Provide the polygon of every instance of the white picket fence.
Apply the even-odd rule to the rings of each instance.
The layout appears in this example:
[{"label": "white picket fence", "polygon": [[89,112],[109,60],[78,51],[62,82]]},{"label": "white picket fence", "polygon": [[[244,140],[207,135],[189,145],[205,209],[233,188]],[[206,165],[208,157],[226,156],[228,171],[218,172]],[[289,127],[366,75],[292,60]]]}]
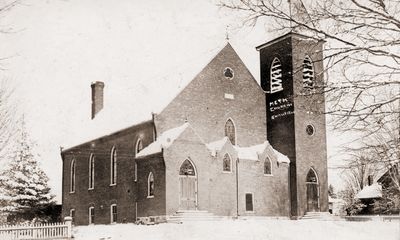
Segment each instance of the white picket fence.
[{"label": "white picket fence", "polygon": [[72,222],[70,218],[66,218],[64,223],[55,223],[41,224],[19,225],[6,225],[0,226],[0,239],[3,240],[50,240],[54,239],[61,240],[70,240],[72,236]]}]

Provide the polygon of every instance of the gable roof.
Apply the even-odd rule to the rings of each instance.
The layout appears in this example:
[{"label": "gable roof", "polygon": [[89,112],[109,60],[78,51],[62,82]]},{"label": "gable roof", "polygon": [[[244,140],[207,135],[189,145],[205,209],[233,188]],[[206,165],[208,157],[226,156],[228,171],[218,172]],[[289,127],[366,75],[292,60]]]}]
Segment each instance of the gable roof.
[{"label": "gable roof", "polygon": [[104,90],[104,108],[92,120],[87,116],[76,125],[70,133],[70,141],[64,143],[65,151],[71,148],[114,133],[141,123],[152,120],[152,114],[158,114],[198,75],[214,58],[233,47],[228,43],[222,48],[215,48],[198,57],[186,68],[174,69],[173,73],[165,75],[162,80],[158,79],[152,79],[148,81],[139,83],[133,88],[125,88],[122,86],[114,86],[106,82]]},{"label": "gable roof", "polygon": [[367,186],[366,186],[354,196],[358,199],[363,199],[378,198],[382,197],[382,186],[378,183],[374,183],[374,184]]}]

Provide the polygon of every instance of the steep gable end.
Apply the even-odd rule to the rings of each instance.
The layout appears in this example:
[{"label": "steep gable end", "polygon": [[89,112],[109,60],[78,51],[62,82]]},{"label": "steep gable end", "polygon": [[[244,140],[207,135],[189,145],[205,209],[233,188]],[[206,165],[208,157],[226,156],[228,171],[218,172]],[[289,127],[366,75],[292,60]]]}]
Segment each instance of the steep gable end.
[{"label": "steep gable end", "polygon": [[[209,62],[209,63],[164,109],[155,119],[156,128],[158,132],[162,132],[187,120],[205,142],[211,142],[220,139],[224,136],[224,130],[225,122],[230,118],[237,127],[238,143],[233,143],[245,146],[265,141],[266,137],[265,120],[265,99],[263,91],[235,51],[229,43]],[[216,130],[211,133],[211,129]]]}]

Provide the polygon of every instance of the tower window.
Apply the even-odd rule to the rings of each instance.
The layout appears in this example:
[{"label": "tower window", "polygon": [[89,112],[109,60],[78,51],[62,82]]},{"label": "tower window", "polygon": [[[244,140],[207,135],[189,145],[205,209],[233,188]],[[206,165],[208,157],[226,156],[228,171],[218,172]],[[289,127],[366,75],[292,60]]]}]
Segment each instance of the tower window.
[{"label": "tower window", "polygon": [[70,193],[76,192],[75,191],[75,174],[76,176],[75,171],[75,160],[74,158],[71,162],[70,169]]},{"label": "tower window", "polygon": [[278,58],[274,58],[272,64],[271,63],[270,76],[270,92],[273,93],[278,92],[283,90],[282,79],[282,66],[280,61]]},{"label": "tower window", "polygon": [[115,147],[113,147],[111,153],[111,161],[110,165],[111,171],[110,184],[112,185],[116,185],[117,175],[117,152]]},{"label": "tower window", "polygon": [[234,77],[234,72],[230,67],[226,67],[223,72],[225,78],[229,80],[232,80]]},{"label": "tower window", "polygon": [[146,197],[150,198],[154,197],[154,176],[152,172],[150,172],[148,178],[148,196]]},{"label": "tower window", "polygon": [[94,161],[95,159],[93,154],[91,154],[89,158],[89,189],[93,189],[94,187]]},{"label": "tower window", "polygon": [[313,126],[311,125],[307,125],[306,128],[306,133],[311,136],[314,134],[315,130]]},{"label": "tower window", "polygon": [[308,56],[306,56],[303,62],[303,87],[309,89],[315,88],[314,87],[314,73],[313,64],[311,58]]},{"label": "tower window", "polygon": [[267,157],[264,162],[264,174],[267,175],[272,175],[272,167],[271,160]]},{"label": "tower window", "polygon": [[236,145],[236,132],[234,124],[232,120],[230,119],[228,119],[225,124],[225,136],[230,140],[233,145]]},{"label": "tower window", "polygon": [[231,159],[229,155],[230,154],[225,154],[223,160],[223,171],[226,172],[231,172]]}]

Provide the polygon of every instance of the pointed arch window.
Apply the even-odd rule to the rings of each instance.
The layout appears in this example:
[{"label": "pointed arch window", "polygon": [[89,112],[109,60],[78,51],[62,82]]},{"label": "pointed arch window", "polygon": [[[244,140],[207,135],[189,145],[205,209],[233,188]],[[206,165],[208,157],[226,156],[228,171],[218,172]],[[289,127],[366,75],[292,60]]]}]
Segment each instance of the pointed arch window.
[{"label": "pointed arch window", "polygon": [[89,158],[89,189],[93,189],[94,187],[94,163],[95,159],[94,154],[91,154]]},{"label": "pointed arch window", "polygon": [[150,172],[148,176],[148,196],[146,197],[150,198],[154,197],[154,186],[155,188],[154,180],[154,176],[152,172]]},{"label": "pointed arch window", "polygon": [[309,89],[315,88],[314,87],[314,70],[313,63],[310,57],[308,56],[306,56],[303,62],[303,87]]},{"label": "pointed arch window", "polygon": [[272,165],[271,161],[269,157],[267,157],[264,162],[264,174],[267,175],[272,175]]},{"label": "pointed arch window", "polygon": [[232,120],[233,119],[228,119],[225,124],[225,136],[230,140],[233,145],[236,145],[236,131],[235,126]]},{"label": "pointed arch window", "polygon": [[318,180],[317,175],[314,169],[311,168],[308,172],[306,179],[307,184],[308,183],[311,183],[318,184]]},{"label": "pointed arch window", "polygon": [[270,92],[273,93],[278,92],[283,90],[282,79],[282,67],[281,63],[279,59],[275,57],[272,62],[270,72]]},{"label": "pointed arch window", "polygon": [[141,139],[139,138],[136,143],[135,152],[137,155],[143,148],[143,144]]},{"label": "pointed arch window", "polygon": [[223,161],[223,171],[226,172],[231,172],[231,159],[229,155],[229,154],[226,153],[224,156]]},{"label": "pointed arch window", "polygon": [[74,158],[71,162],[70,169],[70,193],[76,192],[75,191],[75,181],[76,169],[76,165],[75,160]]},{"label": "pointed arch window", "polygon": [[182,164],[180,168],[179,174],[181,175],[190,176],[194,176],[196,175],[194,167],[192,163],[187,159],[182,163]]},{"label": "pointed arch window", "polygon": [[111,151],[111,158],[110,167],[111,171],[110,180],[110,185],[116,185],[117,179],[117,151],[115,147],[113,147]]}]

